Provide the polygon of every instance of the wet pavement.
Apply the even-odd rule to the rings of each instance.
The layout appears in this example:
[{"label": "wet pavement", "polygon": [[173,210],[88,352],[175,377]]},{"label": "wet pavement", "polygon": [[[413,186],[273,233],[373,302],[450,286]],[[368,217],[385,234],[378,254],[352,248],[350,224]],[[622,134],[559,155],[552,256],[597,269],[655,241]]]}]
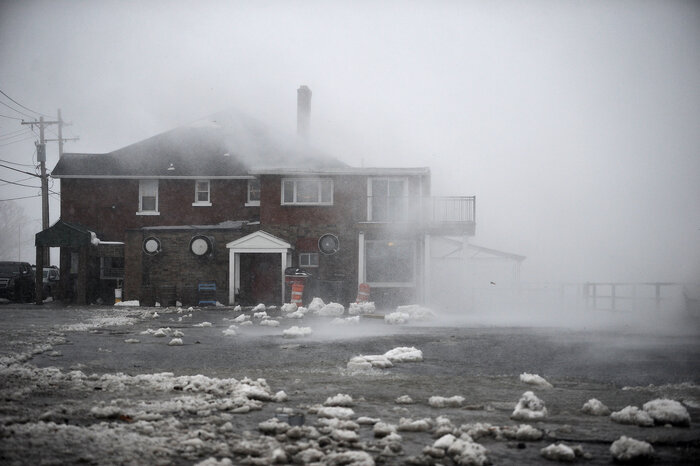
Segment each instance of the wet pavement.
[{"label": "wet pavement", "polygon": [[[222,379],[264,378],[272,391],[284,390],[288,400],[268,403],[245,414],[174,412],[183,437],[197,429],[231,423],[225,434],[215,428],[194,451],[178,449],[176,437],[170,436],[156,450],[140,443],[146,435],[141,431],[138,444],[143,456],[132,456],[120,442],[101,439],[97,451],[74,439],[52,446],[45,433],[21,434],[12,427],[47,422],[88,427],[99,422],[129,423],[128,416],[107,421],[90,414],[92,406],[113,405],[132,410],[138,402],[171,400],[177,394],[157,392],[138,386],[115,390],[92,383],[90,390],[74,388],[65,378],[47,381],[47,374],[26,376],[17,371],[0,383],[2,431],[0,438],[0,461],[7,463],[130,463],[194,464],[211,456],[222,458],[229,449],[233,464],[263,464],[270,459],[262,454],[236,452],[236,442],[261,436],[256,427],[285,407],[306,415],[306,424],[319,426],[312,407],[339,393],[352,395],[354,418],[366,416],[397,425],[402,417],[411,419],[447,417],[455,427],[480,422],[502,427],[520,424],[509,417],[523,392],[532,389],[546,404],[549,414],[544,420],[528,422],[546,433],[543,440],[524,442],[488,437],[476,439],[488,449],[488,459],[494,464],[540,464],[548,462],[540,456],[540,449],[559,440],[571,445],[581,444],[588,457],[576,459],[582,464],[611,464],[609,445],[623,434],[654,444],[656,464],[697,464],[700,453],[700,342],[692,321],[679,333],[621,330],[576,330],[561,328],[488,327],[433,321],[393,327],[376,318],[364,318],[356,325],[333,325],[330,318],[280,319],[280,327],[239,327],[234,337],[222,333],[239,313],[227,308],[185,310],[163,309],[134,309],[42,307],[4,305],[0,307],[0,356],[12,356],[12,364],[41,368],[56,368],[62,375],[76,369],[85,374],[152,374],[162,372]],[[690,427],[642,427],[614,423],[607,416],[597,417],[581,414],[582,404],[595,397],[614,410],[664,397],[683,401],[693,420]],[[384,454],[369,425],[358,428],[359,442],[332,444],[328,448],[368,451],[379,464],[406,464],[412,462],[453,464],[450,459],[421,456],[422,449],[435,441],[431,432],[399,432],[403,438],[399,454]],[[345,365],[355,355],[380,354],[399,346],[413,346],[423,351],[423,361],[360,372],[349,371]],[[167,346],[169,338],[158,338],[141,332],[164,327],[183,332],[183,346]],[[434,408],[428,404],[429,396],[461,396],[466,399],[460,407]],[[546,390],[519,381],[519,373],[538,373],[555,386]],[[293,325],[312,327],[313,335],[301,338],[283,338],[282,330]],[[408,394],[416,403],[400,406],[394,399]],[[196,327],[206,321],[212,327]]]}]

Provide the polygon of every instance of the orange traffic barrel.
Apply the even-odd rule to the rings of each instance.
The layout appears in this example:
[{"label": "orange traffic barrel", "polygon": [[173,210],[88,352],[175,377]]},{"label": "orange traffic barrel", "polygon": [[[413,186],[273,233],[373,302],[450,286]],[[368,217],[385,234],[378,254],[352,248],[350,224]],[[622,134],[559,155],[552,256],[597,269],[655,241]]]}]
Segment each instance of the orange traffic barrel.
[{"label": "orange traffic barrel", "polygon": [[302,303],[302,300],[304,288],[304,283],[292,283],[291,299],[291,303],[297,304],[299,307]]},{"label": "orange traffic barrel", "polygon": [[358,294],[356,300],[356,302],[366,302],[369,300],[370,290],[370,286],[366,283],[361,283],[358,288]]}]

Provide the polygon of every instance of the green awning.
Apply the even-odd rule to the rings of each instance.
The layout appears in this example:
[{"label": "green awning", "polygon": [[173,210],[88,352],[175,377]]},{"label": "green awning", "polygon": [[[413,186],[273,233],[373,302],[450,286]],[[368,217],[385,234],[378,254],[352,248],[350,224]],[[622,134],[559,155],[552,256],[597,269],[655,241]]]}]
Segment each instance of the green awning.
[{"label": "green awning", "polygon": [[71,247],[76,248],[91,244],[92,233],[87,229],[79,225],[63,221],[59,219],[54,225],[47,229],[40,232],[35,235],[35,246],[48,247]]}]

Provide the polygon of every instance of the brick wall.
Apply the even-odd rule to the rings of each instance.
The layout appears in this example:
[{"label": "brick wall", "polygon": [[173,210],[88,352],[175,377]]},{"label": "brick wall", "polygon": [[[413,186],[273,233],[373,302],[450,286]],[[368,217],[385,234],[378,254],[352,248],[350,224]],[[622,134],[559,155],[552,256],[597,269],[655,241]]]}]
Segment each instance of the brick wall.
[{"label": "brick wall", "polygon": [[61,218],[65,221],[78,223],[99,234],[101,240],[116,241],[124,241],[126,230],[149,226],[178,225],[208,225],[230,220],[256,220],[259,216],[259,207],[245,207],[247,192],[247,180],[210,180],[210,199],[213,206],[193,206],[195,180],[159,180],[159,189],[158,208],[161,215],[136,215],[139,203],[139,181],[128,179],[112,180],[62,179]]}]

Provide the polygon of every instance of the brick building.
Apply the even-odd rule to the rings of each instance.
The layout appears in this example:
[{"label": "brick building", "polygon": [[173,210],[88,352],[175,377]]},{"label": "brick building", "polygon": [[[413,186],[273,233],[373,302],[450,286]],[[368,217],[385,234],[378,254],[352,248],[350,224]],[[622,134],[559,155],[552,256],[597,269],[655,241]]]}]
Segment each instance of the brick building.
[{"label": "brick building", "polygon": [[[369,283],[372,297],[380,306],[424,301],[430,293],[430,236],[469,236],[474,234],[474,197],[431,198],[429,168],[361,168],[349,166],[308,146],[301,137],[286,137],[241,114],[230,112],[169,131],[106,154],[63,154],[51,175],[61,180],[61,220],[53,228],[69,235],[79,230],[91,234],[90,244],[66,241],[42,244],[60,247],[64,298],[84,302],[113,299],[115,288],[123,286],[124,300],[138,299],[146,304],[175,302],[196,303],[199,283],[216,282],[217,300],[223,303],[278,304],[283,301],[285,268],[300,267],[311,273],[309,294],[344,303],[354,301],[359,283]],[[308,98],[301,88],[300,93],[300,132],[308,130]]]}]

